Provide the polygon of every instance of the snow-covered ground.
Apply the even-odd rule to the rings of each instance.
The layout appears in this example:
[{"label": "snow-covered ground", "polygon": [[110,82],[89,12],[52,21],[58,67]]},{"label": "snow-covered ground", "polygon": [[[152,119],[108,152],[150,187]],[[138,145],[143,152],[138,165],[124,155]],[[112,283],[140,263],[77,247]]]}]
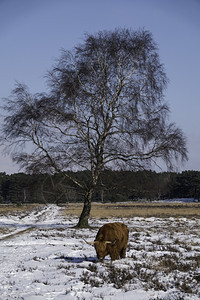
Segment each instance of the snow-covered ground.
[{"label": "snow-covered ground", "polygon": [[[0,300],[21,299],[30,300],[69,299],[142,300],[161,300],[200,299],[200,229],[200,220],[196,218],[191,219],[183,218],[142,218],[92,219],[90,223],[93,229],[74,229],[73,227],[77,222],[76,218],[64,216],[61,212],[61,208],[55,205],[50,205],[40,208],[36,208],[29,214],[20,213],[16,214],[0,214]],[[94,248],[86,243],[84,239],[90,241],[94,240],[98,228],[106,222],[123,221],[129,228],[130,234],[127,258],[112,262],[108,256],[103,263],[97,261]]]}]

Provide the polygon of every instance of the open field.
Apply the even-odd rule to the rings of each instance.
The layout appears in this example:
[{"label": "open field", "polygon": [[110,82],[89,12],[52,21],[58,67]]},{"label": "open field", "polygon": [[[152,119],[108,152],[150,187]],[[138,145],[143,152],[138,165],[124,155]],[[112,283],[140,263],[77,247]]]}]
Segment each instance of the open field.
[{"label": "open field", "polygon": [[[37,205],[16,207],[12,206],[0,206],[0,300],[7,300],[20,299],[27,300],[72,300],[99,300],[195,300],[200,299],[200,231],[199,204],[188,204],[175,208],[180,212],[173,216],[168,217],[169,212],[174,210],[174,204],[167,205],[165,217],[162,212],[163,206],[157,203],[151,204],[129,204],[124,205],[94,204],[93,215],[90,221],[91,229],[75,229],[74,226],[78,220],[76,209],[81,209],[75,205],[65,206],[47,205]],[[128,226],[130,233],[126,258],[111,262],[110,257],[106,257],[103,263],[98,262],[94,247],[84,242],[94,240],[99,227],[106,223],[117,221],[123,222]],[[137,209],[147,216],[129,216]],[[148,216],[151,209],[163,217]],[[185,209],[191,210],[187,217]],[[114,216],[114,212],[121,217]]]},{"label": "open field", "polygon": [[[200,203],[185,203],[175,202],[171,203],[165,202],[158,203],[160,202],[141,202],[133,203],[115,203],[114,204],[108,203],[92,203],[91,217],[95,218],[112,217],[169,217],[171,216],[176,217],[185,216],[189,217],[200,216]],[[72,215],[79,216],[81,212],[82,208],[82,204],[78,203],[63,205],[63,213],[67,215]]]},{"label": "open field", "polygon": [[[171,217],[200,217],[200,203],[194,203],[172,202],[127,202],[123,203],[92,203],[91,216],[93,218],[116,217]],[[17,215],[20,213],[21,216],[25,216],[35,209],[40,209],[46,205],[40,204],[29,204],[25,205],[0,205],[0,214],[6,214]],[[83,203],[70,203],[66,204],[60,205],[62,214],[65,215],[78,217],[82,211]]]}]

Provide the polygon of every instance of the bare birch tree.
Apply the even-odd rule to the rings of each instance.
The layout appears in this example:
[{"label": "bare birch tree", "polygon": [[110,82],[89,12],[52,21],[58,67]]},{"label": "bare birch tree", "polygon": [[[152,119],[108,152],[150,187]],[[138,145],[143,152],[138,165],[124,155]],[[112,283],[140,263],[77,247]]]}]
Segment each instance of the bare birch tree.
[{"label": "bare birch tree", "polygon": [[[80,189],[84,195],[84,206],[78,223],[78,227],[87,227],[93,195],[103,169],[107,167],[115,169],[123,168],[132,170],[151,167],[152,163],[157,163],[161,158],[170,169],[176,161],[187,159],[186,141],[182,131],[173,124],[168,121],[169,108],[164,99],[164,92],[168,82],[164,68],[159,59],[157,47],[150,32],[144,30],[134,31],[126,29],[116,29],[116,30],[99,32],[95,35],[86,35],[83,43],[79,45],[71,51],[63,50],[61,56],[48,74],[49,94],[39,94],[31,95],[25,85],[18,84],[11,97],[7,99],[4,108],[7,113],[2,130],[2,136],[12,147],[13,159],[29,172],[58,172],[68,177],[72,184]],[[74,175],[70,176],[65,170],[88,170],[89,178],[79,182]]]}]

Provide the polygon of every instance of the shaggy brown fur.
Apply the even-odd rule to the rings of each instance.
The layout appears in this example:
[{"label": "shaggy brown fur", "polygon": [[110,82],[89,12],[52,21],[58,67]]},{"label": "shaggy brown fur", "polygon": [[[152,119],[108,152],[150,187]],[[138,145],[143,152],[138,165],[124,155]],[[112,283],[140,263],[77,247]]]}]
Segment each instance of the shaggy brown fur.
[{"label": "shaggy brown fur", "polygon": [[97,256],[101,261],[106,255],[110,255],[112,261],[120,258],[125,258],[126,256],[126,251],[128,240],[129,235],[129,231],[126,225],[122,223],[117,222],[115,223],[109,223],[102,226],[99,230],[95,239],[94,244],[97,255]]}]

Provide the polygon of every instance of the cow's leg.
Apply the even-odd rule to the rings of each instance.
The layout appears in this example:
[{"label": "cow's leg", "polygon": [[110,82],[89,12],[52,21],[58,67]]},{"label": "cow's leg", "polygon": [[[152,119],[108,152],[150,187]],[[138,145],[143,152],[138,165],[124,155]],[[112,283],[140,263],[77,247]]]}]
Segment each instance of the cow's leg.
[{"label": "cow's leg", "polygon": [[117,250],[113,251],[110,253],[111,258],[112,262],[114,260],[118,260],[120,258],[120,254],[119,251],[115,251]]},{"label": "cow's leg", "polygon": [[112,261],[117,260],[121,257],[118,255],[111,255],[111,259]]},{"label": "cow's leg", "polygon": [[120,253],[120,257],[122,258],[125,258],[126,256],[126,247],[122,248],[122,249]]}]

